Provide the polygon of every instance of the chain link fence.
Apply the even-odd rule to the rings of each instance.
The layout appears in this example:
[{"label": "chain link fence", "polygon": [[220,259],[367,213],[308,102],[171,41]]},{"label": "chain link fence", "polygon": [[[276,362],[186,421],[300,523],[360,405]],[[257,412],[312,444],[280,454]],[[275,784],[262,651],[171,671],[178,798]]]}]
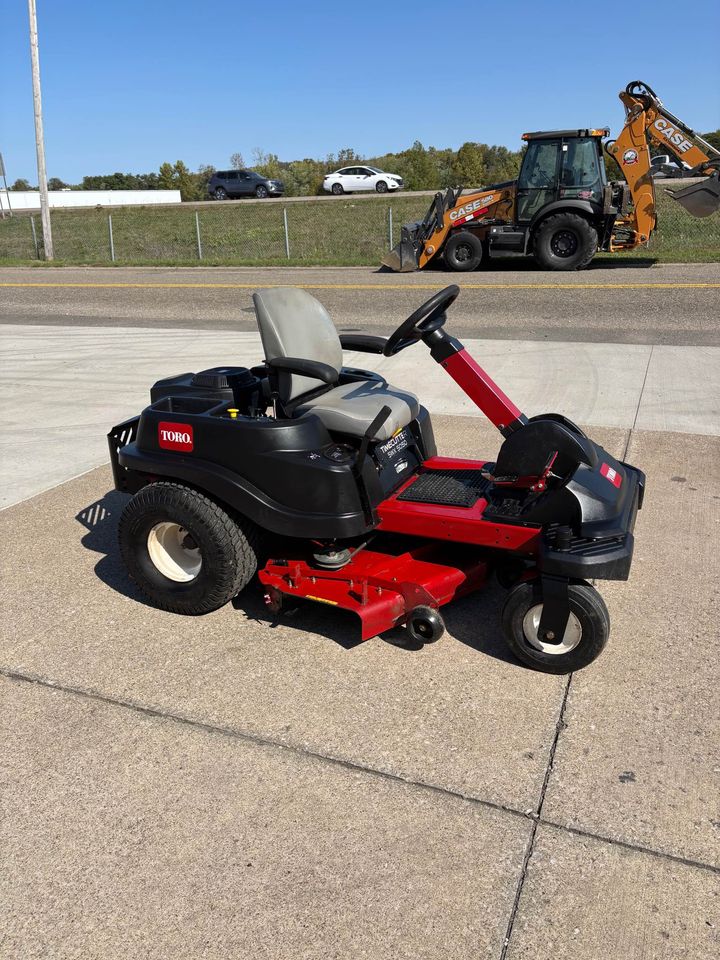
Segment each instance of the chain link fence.
[{"label": "chain link fence", "polygon": [[[399,238],[401,224],[423,217],[432,198],[424,195],[396,195],[389,197],[327,199],[288,203],[281,200],[223,202],[197,205],[53,210],[51,216],[56,260],[61,263],[102,264],[196,264],[219,265],[306,264],[374,265]],[[624,256],[686,261],[720,261],[720,212],[701,220],[692,217],[666,194],[661,184],[657,184],[658,228],[649,245]],[[18,214],[0,221],[0,263],[43,260],[40,215]]]}]

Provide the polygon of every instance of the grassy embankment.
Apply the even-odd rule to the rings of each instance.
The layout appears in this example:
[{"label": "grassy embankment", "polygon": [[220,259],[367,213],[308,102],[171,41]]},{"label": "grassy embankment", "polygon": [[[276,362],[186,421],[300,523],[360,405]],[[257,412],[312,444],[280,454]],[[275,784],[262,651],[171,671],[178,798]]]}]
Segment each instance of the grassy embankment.
[{"label": "grassy embankment", "polygon": [[[287,203],[280,201],[221,203],[200,206],[146,207],[52,211],[52,222],[57,264],[109,265],[110,261],[108,215],[111,211],[116,265],[198,265],[195,213],[199,214],[204,265],[377,265],[388,244],[388,210],[392,207],[393,237],[396,243],[402,223],[422,217],[431,199],[427,196],[401,196],[369,197]],[[702,220],[692,218],[657,186],[659,227],[649,246],[623,255],[600,255],[601,259],[649,258],[662,262],[720,262],[720,212]],[[37,264],[28,214],[0,221],[0,264]],[[291,259],[286,256],[282,209],[287,209]],[[40,234],[40,217],[35,215],[36,229]]]}]

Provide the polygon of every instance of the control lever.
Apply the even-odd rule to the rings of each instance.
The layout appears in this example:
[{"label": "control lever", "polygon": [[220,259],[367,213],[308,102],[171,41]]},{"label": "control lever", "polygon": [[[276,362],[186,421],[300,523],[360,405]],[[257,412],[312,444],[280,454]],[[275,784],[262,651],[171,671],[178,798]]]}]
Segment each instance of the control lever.
[{"label": "control lever", "polygon": [[354,466],[356,477],[363,501],[364,510],[368,524],[374,523],[373,509],[363,479],[363,469],[370,442],[374,440],[377,433],[391,415],[392,411],[389,406],[384,405],[364,433]]},{"label": "control lever", "polygon": [[375,439],[377,432],[390,416],[392,412],[391,408],[385,404],[364,433],[356,462],[357,469],[361,472],[366,457],[370,442]]}]

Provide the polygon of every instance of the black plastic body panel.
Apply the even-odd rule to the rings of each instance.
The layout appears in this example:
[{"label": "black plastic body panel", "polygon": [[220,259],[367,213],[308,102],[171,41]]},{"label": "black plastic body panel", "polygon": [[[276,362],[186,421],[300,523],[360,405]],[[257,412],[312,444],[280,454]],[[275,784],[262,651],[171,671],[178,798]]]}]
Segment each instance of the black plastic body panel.
[{"label": "black plastic body panel", "polygon": [[[406,466],[398,473],[397,463],[383,467],[373,456],[374,443],[362,466],[362,479],[359,483],[354,456],[337,463],[324,454],[343,437],[333,436],[316,416],[280,420],[263,416],[228,416],[231,401],[198,395],[203,391],[188,389],[181,396],[163,395],[137,417],[114,428],[108,436],[116,488],[132,493],[156,479],[175,479],[204,491],[269,531],[292,537],[331,539],[347,539],[365,534],[374,524],[373,509],[427,458],[437,453],[428,411],[424,407],[407,429],[411,438]],[[188,452],[160,447],[160,424],[165,428],[177,424],[177,431],[193,437]],[[376,377],[359,370],[342,369],[341,381]],[[190,388],[190,374],[170,379],[181,388]],[[366,510],[365,492],[371,513]],[[164,380],[163,387],[170,388],[170,382]]]},{"label": "black plastic body panel", "polygon": [[491,226],[488,233],[488,248],[490,256],[499,255],[504,255],[508,252],[525,252],[527,237],[527,229],[521,226],[513,225]]},{"label": "black plastic body panel", "polygon": [[625,494],[621,511],[615,522],[616,535],[598,538],[580,537],[571,537],[568,542],[561,543],[557,525],[552,525],[545,530],[540,547],[538,566],[544,573],[576,579],[628,580],[634,548],[633,534],[637,512],[641,508],[644,493],[645,477],[643,472],[623,463]]}]

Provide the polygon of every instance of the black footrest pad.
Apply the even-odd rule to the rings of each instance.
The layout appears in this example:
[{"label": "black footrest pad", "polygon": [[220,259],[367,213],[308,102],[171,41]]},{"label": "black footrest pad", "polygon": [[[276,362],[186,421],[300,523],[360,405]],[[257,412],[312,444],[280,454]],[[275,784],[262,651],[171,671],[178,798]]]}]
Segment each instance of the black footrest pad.
[{"label": "black footrest pad", "polygon": [[422,474],[404,491],[399,495],[396,500],[464,507],[472,507],[487,489],[490,483],[482,477],[479,470],[445,469],[441,470],[431,470]]}]

